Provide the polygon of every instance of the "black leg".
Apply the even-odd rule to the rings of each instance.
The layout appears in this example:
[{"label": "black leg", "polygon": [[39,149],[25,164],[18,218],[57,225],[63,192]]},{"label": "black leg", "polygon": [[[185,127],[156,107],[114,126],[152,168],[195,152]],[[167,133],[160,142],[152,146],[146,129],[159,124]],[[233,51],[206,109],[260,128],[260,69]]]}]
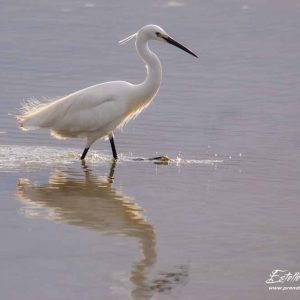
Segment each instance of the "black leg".
[{"label": "black leg", "polygon": [[114,177],[114,173],[116,165],[116,160],[113,160],[111,166],[110,171],[108,177],[108,181],[109,183],[113,183]]},{"label": "black leg", "polygon": [[87,153],[89,149],[90,148],[85,148],[82,154],[80,159],[83,160],[84,160]]},{"label": "black leg", "polygon": [[112,133],[109,137],[110,142],[111,146],[114,159],[117,160],[118,158],[116,148],[114,143],[114,139]]}]

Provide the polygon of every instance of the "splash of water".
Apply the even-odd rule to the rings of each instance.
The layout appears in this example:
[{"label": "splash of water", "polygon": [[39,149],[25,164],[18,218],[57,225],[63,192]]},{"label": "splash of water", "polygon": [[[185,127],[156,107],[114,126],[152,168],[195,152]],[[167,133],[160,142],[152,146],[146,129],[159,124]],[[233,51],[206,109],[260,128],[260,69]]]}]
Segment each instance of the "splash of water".
[{"label": "splash of water", "polygon": [[[51,166],[58,166],[71,164],[79,161],[81,150],[72,148],[55,148],[44,146],[39,147],[33,146],[27,146],[8,145],[4,146],[0,146],[0,169],[22,169],[43,168]],[[188,159],[182,158],[180,154],[174,158],[170,158],[166,156],[162,156],[157,159],[141,157],[128,156],[121,154],[118,162],[153,162],[157,164],[174,165],[180,166],[181,165],[213,165],[224,162],[223,160],[217,159]],[[87,160],[90,164],[95,164],[111,162],[112,157],[110,152],[105,153],[97,151],[91,151]]]}]

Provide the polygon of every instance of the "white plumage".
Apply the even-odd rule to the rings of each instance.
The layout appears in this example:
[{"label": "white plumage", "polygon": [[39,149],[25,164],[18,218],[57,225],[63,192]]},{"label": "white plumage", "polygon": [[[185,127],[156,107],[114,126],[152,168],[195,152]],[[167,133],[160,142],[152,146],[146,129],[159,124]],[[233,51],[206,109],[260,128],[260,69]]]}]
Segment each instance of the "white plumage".
[{"label": "white plumage", "polygon": [[[89,139],[90,146],[94,137],[96,139],[105,136],[115,128],[122,125],[124,121],[131,119],[138,110],[143,108],[150,99],[144,99],[147,101],[142,101],[138,97],[135,92],[134,86],[129,83],[116,81],[96,85],[76,92],[52,102],[44,104],[38,104],[19,117],[20,125],[23,129],[50,128],[54,136],[61,138],[77,137]],[[112,91],[117,90],[122,96],[120,98]]]},{"label": "white plumage", "polygon": [[144,108],[148,106],[160,87],[162,74],[160,61],[156,55],[148,47],[148,40],[157,40],[166,41],[190,53],[195,56],[191,51],[169,37],[163,29],[155,25],[146,25],[137,32],[119,43],[124,43],[136,36],[136,48],[138,53],[147,65],[147,75],[145,81],[140,84],[134,85],[124,81],[115,81],[94,85],[48,103],[31,102],[27,103],[23,106],[23,113],[17,117],[20,127],[24,130],[30,130],[40,128],[49,128],[52,135],[58,138],[86,138],[87,141],[85,150],[81,158],[83,160],[89,148],[97,139],[108,136],[110,140],[115,160],[117,157],[113,139],[113,131],[122,126],[140,113]]}]

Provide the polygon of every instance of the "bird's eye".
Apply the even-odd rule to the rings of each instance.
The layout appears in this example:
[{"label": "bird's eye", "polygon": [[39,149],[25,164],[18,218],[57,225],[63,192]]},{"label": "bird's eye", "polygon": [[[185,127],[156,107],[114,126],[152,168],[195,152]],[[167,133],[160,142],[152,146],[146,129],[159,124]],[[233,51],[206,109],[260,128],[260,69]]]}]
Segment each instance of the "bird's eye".
[{"label": "bird's eye", "polygon": [[158,32],[156,32],[156,36],[159,37],[162,35]]}]

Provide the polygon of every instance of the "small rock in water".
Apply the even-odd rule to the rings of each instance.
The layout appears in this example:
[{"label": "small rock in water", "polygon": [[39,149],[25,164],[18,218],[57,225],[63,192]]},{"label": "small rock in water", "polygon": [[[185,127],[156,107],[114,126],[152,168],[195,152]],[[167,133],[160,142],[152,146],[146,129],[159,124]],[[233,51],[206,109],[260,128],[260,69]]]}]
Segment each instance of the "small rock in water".
[{"label": "small rock in water", "polygon": [[152,160],[164,162],[172,160],[167,156],[163,155],[164,156],[153,157],[155,158],[150,158],[150,160]]},{"label": "small rock in water", "polygon": [[152,160],[153,160],[155,164],[165,164],[165,165],[169,163],[171,160],[168,156],[164,155],[162,156],[156,157],[149,159]]}]

